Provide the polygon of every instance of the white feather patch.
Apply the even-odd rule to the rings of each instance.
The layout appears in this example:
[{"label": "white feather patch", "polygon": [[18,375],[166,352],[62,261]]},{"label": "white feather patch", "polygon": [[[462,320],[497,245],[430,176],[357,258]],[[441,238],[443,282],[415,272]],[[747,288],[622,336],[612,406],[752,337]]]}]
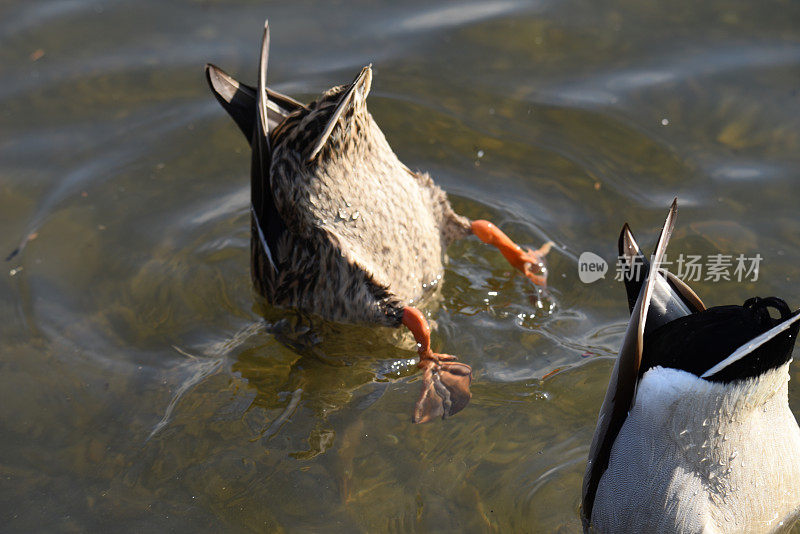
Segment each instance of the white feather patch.
[{"label": "white feather patch", "polygon": [[713,375],[749,354],[787,329],[795,322],[800,319],[800,312],[789,319],[753,339],[740,347],[729,356],[704,373],[700,378],[707,378]]},{"label": "white feather patch", "polygon": [[635,402],[613,447],[608,468],[601,479],[592,515],[592,525],[600,532],[770,532],[793,521],[800,506],[800,430],[788,405],[788,363],[756,377],[726,384],[710,382],[684,371],[659,367],[648,370],[640,382]]},{"label": "white feather patch", "polygon": [[275,272],[277,273],[277,268],[275,264],[272,256],[271,251],[265,239],[259,219],[255,211],[253,206],[251,204],[250,210],[254,218],[258,232],[260,242],[265,252],[270,264]]}]

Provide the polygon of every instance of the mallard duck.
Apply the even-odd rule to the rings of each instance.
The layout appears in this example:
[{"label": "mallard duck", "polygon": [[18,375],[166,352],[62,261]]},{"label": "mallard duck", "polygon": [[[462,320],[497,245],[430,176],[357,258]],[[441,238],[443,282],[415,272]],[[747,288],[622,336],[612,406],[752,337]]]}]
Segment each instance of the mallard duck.
[{"label": "mallard duck", "polygon": [[545,256],[551,244],[534,251],[519,247],[493,224],[483,220],[471,221],[453,211],[446,195],[426,173],[413,172],[397,158],[365,105],[372,81],[372,67],[365,66],[352,83],[331,88],[310,104],[303,104],[266,87],[269,29],[266,23],[263,36],[257,87],[241,84],[214,65],[206,65],[206,77],[217,100],[232,117],[250,143],[252,151],[251,180],[251,269],[254,286],[273,306],[296,308],[335,321],[409,328],[418,344],[419,367],[424,370],[422,393],[414,408],[414,423],[452,415],[464,407],[470,398],[471,368],[450,355],[434,353],[430,347],[430,328],[422,312],[413,306],[431,292],[443,276],[443,254],[449,243],[472,234],[498,248],[508,261],[537,285],[546,284]]},{"label": "mallard duck", "polygon": [[631,318],[597,423],[583,485],[582,514],[586,530],[594,532],[772,532],[790,528],[800,512],[800,429],[788,405],[788,370],[798,330],[800,311],[793,313],[784,301],[774,297],[749,299],[744,304],[706,308],[695,292],[671,273],[659,270],[675,220],[677,207],[674,201],[650,263],[644,258],[627,224],[623,227],[619,242],[620,258],[624,258],[625,282]]}]

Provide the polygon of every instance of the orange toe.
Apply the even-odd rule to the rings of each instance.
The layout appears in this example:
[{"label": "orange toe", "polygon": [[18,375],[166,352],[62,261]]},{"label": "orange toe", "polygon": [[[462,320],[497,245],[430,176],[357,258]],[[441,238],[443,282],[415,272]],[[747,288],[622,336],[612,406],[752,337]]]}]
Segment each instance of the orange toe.
[{"label": "orange toe", "polygon": [[539,286],[546,287],[547,275],[547,269],[545,257],[552,247],[552,242],[546,242],[543,246],[536,250],[521,251],[519,260],[523,262],[522,272],[535,284]]},{"label": "orange toe", "polygon": [[505,234],[491,222],[483,220],[472,221],[471,227],[474,234],[486,243],[495,246],[512,266],[521,272],[535,284],[541,286],[546,286],[547,272],[545,257],[552,247],[552,242],[548,242],[536,250],[526,250],[515,243]]}]

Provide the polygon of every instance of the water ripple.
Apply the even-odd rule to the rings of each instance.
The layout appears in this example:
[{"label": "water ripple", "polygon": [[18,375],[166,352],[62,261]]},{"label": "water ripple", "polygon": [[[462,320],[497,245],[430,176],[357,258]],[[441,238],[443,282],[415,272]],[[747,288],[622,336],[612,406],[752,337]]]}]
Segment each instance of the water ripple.
[{"label": "water ripple", "polygon": [[608,72],[604,71],[578,81],[561,82],[540,90],[549,102],[568,105],[606,106],[618,105],[627,93],[684,81],[697,77],[709,77],[734,72],[741,75],[746,70],[795,65],[800,61],[800,45],[781,43],[770,43],[743,45],[724,43],[696,53],[673,53],[661,56],[650,56],[642,66]]}]

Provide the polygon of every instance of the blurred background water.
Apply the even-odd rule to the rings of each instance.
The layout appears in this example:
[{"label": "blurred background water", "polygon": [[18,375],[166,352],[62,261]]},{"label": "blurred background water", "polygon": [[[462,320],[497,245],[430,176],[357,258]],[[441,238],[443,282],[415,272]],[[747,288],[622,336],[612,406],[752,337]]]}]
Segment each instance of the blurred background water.
[{"label": "blurred background water", "polygon": [[[739,303],[752,295],[778,295],[798,306],[800,129],[800,4],[795,2],[572,0],[559,1],[351,2],[3,0],[0,11],[0,254],[20,249],[0,272],[0,522],[6,532],[161,531],[579,531],[580,484],[595,420],[627,319],[624,290],[614,279],[615,237],[626,220],[649,251],[673,195],[681,199],[678,226],[670,247],[673,254],[763,256],[757,281],[698,281],[693,285],[709,305]],[[376,74],[368,105],[397,153],[411,167],[430,171],[462,214],[492,219],[519,242],[533,247],[552,239],[550,294],[542,297],[495,252],[472,239],[452,245],[440,301],[431,306],[435,349],[459,355],[476,371],[471,404],[453,419],[413,427],[409,417],[420,386],[410,336],[389,330],[323,323],[266,306],[255,297],[249,278],[249,152],[245,141],[206,88],[201,67],[210,60],[246,82],[254,82],[263,19],[272,23],[271,86],[302,100],[350,79],[370,61]],[[590,285],[578,281],[577,257],[588,250],[611,263],[607,277]],[[792,367],[790,406],[800,415],[800,365]]]}]

